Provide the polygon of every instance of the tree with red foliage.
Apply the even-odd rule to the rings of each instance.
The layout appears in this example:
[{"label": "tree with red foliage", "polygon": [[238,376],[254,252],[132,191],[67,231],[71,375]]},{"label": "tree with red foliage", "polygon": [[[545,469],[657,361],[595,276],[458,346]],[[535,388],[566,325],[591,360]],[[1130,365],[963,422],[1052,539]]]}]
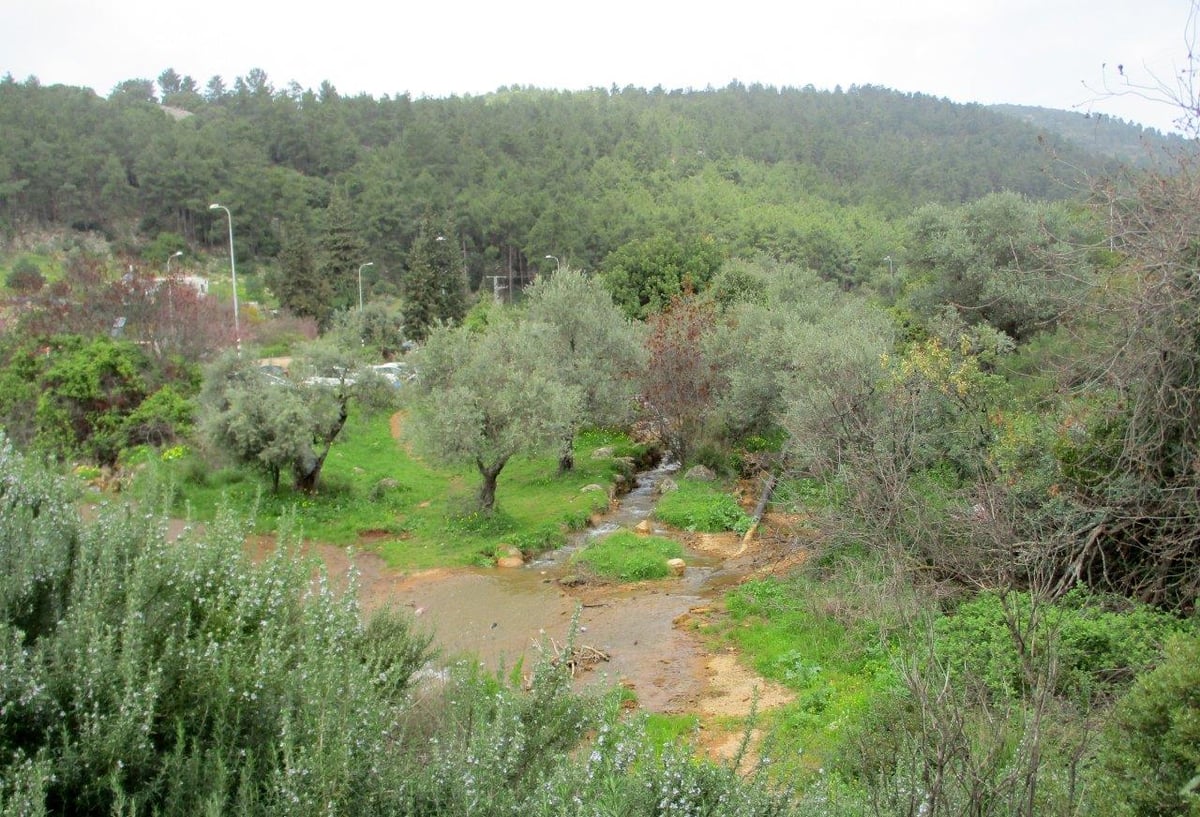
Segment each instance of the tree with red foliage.
[{"label": "tree with red foliage", "polygon": [[720,379],[719,372],[704,351],[704,339],[716,327],[717,311],[713,301],[688,291],[673,298],[665,311],[650,316],[647,346],[649,361],[642,384],[642,400],[654,431],[681,463],[686,463],[703,433],[716,400]]}]

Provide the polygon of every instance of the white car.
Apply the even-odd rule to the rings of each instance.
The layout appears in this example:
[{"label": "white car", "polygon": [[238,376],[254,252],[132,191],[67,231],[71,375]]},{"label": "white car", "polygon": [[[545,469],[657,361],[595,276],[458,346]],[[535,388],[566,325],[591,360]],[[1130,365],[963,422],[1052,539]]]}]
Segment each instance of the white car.
[{"label": "white car", "polygon": [[386,363],[374,365],[369,368],[386,379],[397,388],[416,379],[417,373],[408,363],[395,361]]}]

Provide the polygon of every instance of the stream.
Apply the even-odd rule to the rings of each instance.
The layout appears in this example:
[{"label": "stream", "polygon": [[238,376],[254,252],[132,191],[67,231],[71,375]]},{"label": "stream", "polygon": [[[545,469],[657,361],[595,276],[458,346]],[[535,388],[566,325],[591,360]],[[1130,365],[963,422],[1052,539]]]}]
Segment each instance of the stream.
[{"label": "stream", "polygon": [[[573,573],[569,557],[591,540],[623,528],[631,528],[650,517],[657,499],[656,486],[675,469],[665,466],[638,475],[636,487],[621,498],[619,506],[603,516],[595,527],[573,535],[566,546],[538,558],[521,568],[489,568],[429,571],[395,579],[385,593],[391,603],[409,606],[418,616],[418,622],[431,630],[444,659],[469,655],[493,670],[510,670],[520,661],[527,667],[539,657],[538,644],[550,639],[560,646],[566,641],[573,613],[580,611],[576,644],[604,652],[610,658],[581,675],[580,683],[622,684],[634,691],[642,708],[660,712],[692,711],[706,683],[706,654],[698,638],[674,625],[675,620],[697,607],[705,607],[726,583],[721,559],[692,552],[684,553],[688,568],[682,577],[627,586],[564,588],[558,580]],[[655,529],[656,534],[669,535],[668,531]]]}]

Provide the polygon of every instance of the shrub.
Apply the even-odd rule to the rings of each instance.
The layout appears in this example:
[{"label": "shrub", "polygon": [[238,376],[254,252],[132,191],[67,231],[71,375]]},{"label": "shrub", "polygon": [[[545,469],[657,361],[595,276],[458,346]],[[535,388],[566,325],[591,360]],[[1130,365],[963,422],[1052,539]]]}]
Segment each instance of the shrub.
[{"label": "shrub", "polygon": [[147,444],[163,446],[186,435],[193,427],[194,405],[168,384],[150,395],[128,415],[124,422],[127,445]]},{"label": "shrub", "polygon": [[[1082,700],[1094,695],[1109,696],[1118,692],[1157,661],[1165,641],[1188,626],[1173,616],[1145,606],[1132,606],[1126,602],[1108,604],[1106,599],[1076,589],[1055,604],[1043,604],[1036,615],[1029,593],[1012,593],[1003,598],[995,593],[982,593],[958,607],[953,614],[936,622],[938,656],[944,664],[983,681],[991,693],[999,698],[1019,696],[1028,690],[1027,672],[1054,665],[1055,693]],[[1007,623],[1011,618],[1023,631],[1022,636],[1030,665],[1024,666]]]},{"label": "shrub", "polygon": [[40,291],[45,285],[46,281],[38,265],[29,258],[21,258],[13,265],[6,278],[6,286],[14,292],[21,294],[31,294]]},{"label": "shrub", "polygon": [[576,555],[575,559],[586,564],[599,575],[623,581],[634,581],[664,578],[669,574],[667,560],[683,556],[682,547],[675,541],[661,537],[641,536],[630,531],[618,531],[591,544]]},{"label": "shrub", "polygon": [[1194,632],[1170,642],[1162,665],[1139,679],[1117,706],[1103,751],[1097,808],[1100,813],[1118,803],[1130,814],[1149,817],[1163,815],[1200,815],[1200,706],[1200,635]]},{"label": "shrub", "polygon": [[388,734],[413,672],[427,657],[428,638],[412,633],[407,620],[391,613],[364,623],[353,597],[336,594],[323,579],[313,584],[311,568],[287,546],[256,567],[242,553],[243,529],[227,518],[208,526],[205,537],[168,543],[158,516],[115,509],[87,527],[66,506],[62,487],[5,450],[0,466],[6,489],[0,511],[0,612],[0,661],[6,668],[0,692],[0,779],[16,782],[0,787],[0,799],[59,805],[71,813],[190,814],[216,802],[235,813],[261,812],[266,803],[289,803],[292,813],[314,813],[332,803],[340,813],[368,813],[380,791],[369,785],[371,768],[388,753]]}]

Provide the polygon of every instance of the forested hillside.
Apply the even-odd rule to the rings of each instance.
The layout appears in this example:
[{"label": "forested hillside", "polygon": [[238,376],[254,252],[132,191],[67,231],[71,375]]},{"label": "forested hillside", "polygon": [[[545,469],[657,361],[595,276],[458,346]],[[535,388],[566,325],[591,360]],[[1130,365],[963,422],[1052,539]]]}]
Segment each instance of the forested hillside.
[{"label": "forested hillside", "polygon": [[562,92],[513,87],[484,96],[441,99],[341,97],[329,83],[315,92],[294,86],[277,88],[258,70],[226,86],[215,77],[201,93],[191,79],[168,70],[155,82],[130,80],[104,100],[88,90],[5,79],[0,85],[0,223],[7,232],[34,226],[90,228],[137,242],[170,232],[195,245],[221,246],[222,220],[207,205],[219,200],[236,214],[239,255],[251,259],[277,256],[289,227],[314,228],[339,190],[378,277],[398,278],[422,216],[434,210],[447,218],[476,285],[482,276],[544,266],[546,254],[589,269],[625,243],[668,234],[678,241],[712,240],[734,255],[764,251],[846,281],[862,280],[896,247],[889,221],[927,202],[962,203],[1002,189],[1048,199],[1070,194],[1076,169],[1097,166],[1078,148],[1052,138],[1044,145],[1035,129],[984,108],[871,87],[833,91],[740,85],[690,92],[632,88]]},{"label": "forested hillside", "polygon": [[1134,165],[1150,164],[1156,157],[1161,159],[1164,151],[1183,149],[1186,142],[1179,134],[1163,134],[1152,128],[1148,128],[1100,113],[1085,113],[1009,104],[987,106],[991,110],[1017,118],[1043,131],[1068,140],[1084,150]]}]

